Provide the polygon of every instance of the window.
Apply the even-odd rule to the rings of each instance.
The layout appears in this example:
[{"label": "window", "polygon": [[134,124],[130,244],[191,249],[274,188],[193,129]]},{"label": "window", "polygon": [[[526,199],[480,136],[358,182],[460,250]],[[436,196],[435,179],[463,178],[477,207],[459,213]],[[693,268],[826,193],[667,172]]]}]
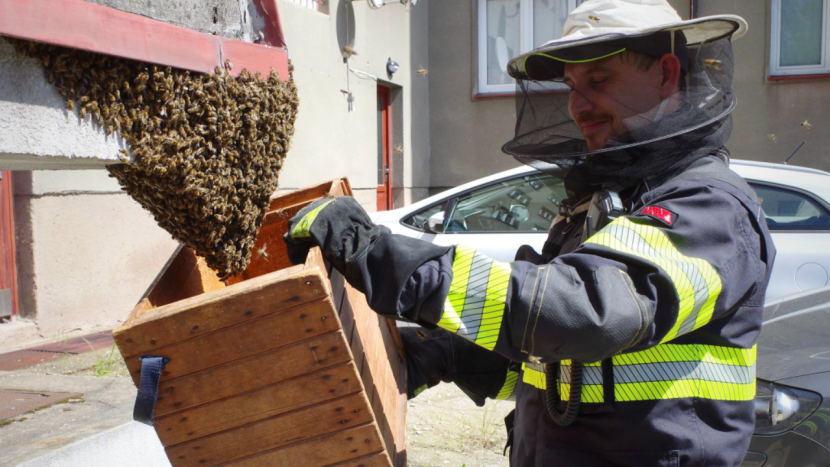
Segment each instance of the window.
[{"label": "window", "polygon": [[828,37],[827,31],[828,7],[828,0],[772,0],[770,76],[830,74],[830,62],[827,55],[830,48],[827,47]]},{"label": "window", "polygon": [[512,58],[562,36],[564,24],[568,14],[583,0],[478,0],[478,79],[477,94],[490,94],[515,93],[515,82],[506,72],[507,64]]},{"label": "window", "polygon": [[306,7],[307,8],[323,13],[328,14],[328,0],[289,0],[292,2]]},{"label": "window", "polygon": [[451,212],[445,215],[445,232],[491,233],[537,232],[544,233],[548,231],[557,212],[559,203],[567,196],[562,181],[549,175],[540,173],[498,182],[458,196],[455,203],[451,204]]},{"label": "window", "polygon": [[418,230],[426,231],[426,226],[427,228],[429,218],[434,215],[445,210],[446,206],[446,201],[437,205],[428,208],[402,220],[403,223],[412,227]]},{"label": "window", "polygon": [[752,187],[756,192],[761,202],[770,231],[774,232],[781,231],[830,231],[830,211],[818,201],[803,193],[794,190],[790,190],[765,184],[751,183]]}]

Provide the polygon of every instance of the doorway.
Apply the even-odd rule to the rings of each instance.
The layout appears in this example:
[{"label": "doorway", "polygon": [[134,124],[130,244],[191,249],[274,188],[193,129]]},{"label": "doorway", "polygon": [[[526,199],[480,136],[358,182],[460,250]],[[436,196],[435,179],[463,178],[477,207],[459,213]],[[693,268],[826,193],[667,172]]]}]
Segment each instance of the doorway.
[{"label": "doorway", "polygon": [[377,205],[377,211],[389,210],[393,208],[393,194],[391,178],[391,143],[390,138],[391,130],[391,108],[390,89],[382,86],[378,86],[377,91],[377,121],[378,172]]},{"label": "doorway", "polygon": [[0,171],[0,319],[5,318],[7,319],[18,314],[17,303],[17,293],[16,270],[14,241],[13,196],[11,180],[12,176],[10,171]]}]

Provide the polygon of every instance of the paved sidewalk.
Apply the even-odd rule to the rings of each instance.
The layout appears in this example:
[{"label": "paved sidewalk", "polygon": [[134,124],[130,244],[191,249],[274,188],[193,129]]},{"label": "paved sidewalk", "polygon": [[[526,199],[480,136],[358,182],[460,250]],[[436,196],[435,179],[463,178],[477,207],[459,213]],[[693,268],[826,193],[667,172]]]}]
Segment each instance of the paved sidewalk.
[{"label": "paved sidewalk", "polygon": [[116,428],[95,435],[33,460],[20,465],[19,467],[73,467],[77,466],[90,467],[171,467],[163,448],[153,428],[136,422],[129,422]]},{"label": "paved sidewalk", "polygon": [[[64,350],[66,342],[47,348],[58,352],[32,351],[49,357],[35,360],[34,365],[9,371],[0,371],[0,390],[6,397],[7,404],[14,405],[15,399],[28,402],[31,395],[46,394],[51,405],[28,411],[10,418],[0,421],[0,444],[2,451],[0,467],[14,467],[45,455],[55,455],[67,446],[80,441],[105,445],[113,441],[123,442],[131,431],[102,436],[104,432],[131,422],[136,390],[117,351],[100,343],[89,342],[94,345],[76,346]],[[90,466],[90,462],[34,465]],[[101,464],[116,467],[122,464],[110,462]],[[114,449],[109,456],[119,454],[119,449]],[[14,360],[15,367],[19,367],[21,362]],[[15,398],[15,392],[20,392],[21,397]],[[82,452],[92,452],[84,448]]]}]

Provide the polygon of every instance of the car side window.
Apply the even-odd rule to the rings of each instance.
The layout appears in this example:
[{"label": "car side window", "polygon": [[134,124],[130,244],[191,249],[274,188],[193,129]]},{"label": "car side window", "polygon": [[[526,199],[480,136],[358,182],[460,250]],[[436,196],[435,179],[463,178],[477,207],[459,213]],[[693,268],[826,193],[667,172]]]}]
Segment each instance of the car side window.
[{"label": "car side window", "polygon": [[494,233],[535,232],[547,232],[558,210],[559,203],[566,198],[566,192],[562,181],[547,174],[539,173],[493,183],[459,196],[450,213],[445,216],[445,232]]},{"label": "car side window", "polygon": [[758,196],[765,214],[770,231],[830,231],[830,211],[818,202],[807,195],[797,191],[769,185],[754,183],[750,183]]},{"label": "car side window", "polygon": [[402,220],[403,223],[419,230],[425,231],[428,223],[429,218],[433,215],[446,209],[446,202],[444,202],[416,213]]}]

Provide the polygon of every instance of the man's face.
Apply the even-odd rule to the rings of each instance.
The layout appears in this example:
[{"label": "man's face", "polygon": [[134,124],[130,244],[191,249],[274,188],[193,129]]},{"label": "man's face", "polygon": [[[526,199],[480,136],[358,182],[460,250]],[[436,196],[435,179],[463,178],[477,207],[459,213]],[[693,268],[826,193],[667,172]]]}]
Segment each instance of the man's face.
[{"label": "man's face", "polygon": [[645,71],[640,70],[635,64],[624,61],[619,55],[592,62],[566,64],[563,82],[571,88],[569,111],[571,116],[580,128],[590,151],[602,149],[612,140],[627,132],[648,122],[646,115],[637,118],[658,106],[664,97],[663,74],[660,61]]}]

